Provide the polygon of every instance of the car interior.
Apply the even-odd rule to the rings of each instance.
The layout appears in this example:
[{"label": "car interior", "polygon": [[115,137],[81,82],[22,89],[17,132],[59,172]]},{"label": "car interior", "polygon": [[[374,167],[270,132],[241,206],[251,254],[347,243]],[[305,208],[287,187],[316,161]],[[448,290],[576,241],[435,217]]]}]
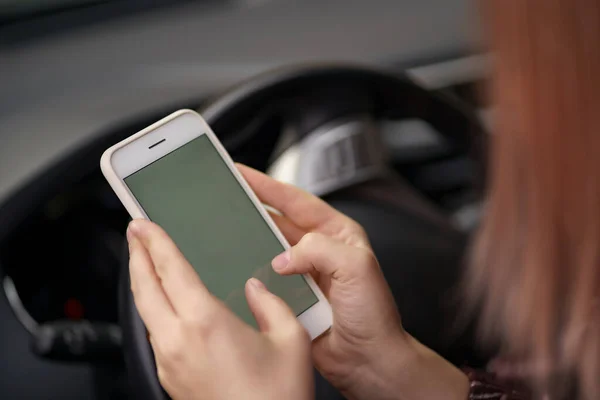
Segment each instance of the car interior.
[{"label": "car interior", "polygon": [[[179,108],[195,109],[205,118],[234,159],[313,193],[364,225],[396,300],[407,331],[457,365],[485,363],[486,353],[475,346],[471,318],[462,316],[457,288],[470,240],[482,213],[487,135],[491,109],[479,91],[486,76],[486,56],[479,51],[473,2],[460,0],[262,0],[144,1],[140,0],[25,2],[0,0],[0,233],[0,365],[0,397],[48,399],[168,399],[156,377],[153,356],[129,289],[125,232],[129,216],[101,174],[98,161],[105,149]],[[341,395],[317,375],[316,399],[342,399]]]}]

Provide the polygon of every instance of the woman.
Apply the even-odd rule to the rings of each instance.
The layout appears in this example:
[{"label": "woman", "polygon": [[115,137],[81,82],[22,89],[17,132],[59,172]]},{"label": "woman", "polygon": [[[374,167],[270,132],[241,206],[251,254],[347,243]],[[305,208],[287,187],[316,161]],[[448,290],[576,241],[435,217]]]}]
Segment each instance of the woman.
[{"label": "woman", "polygon": [[[500,346],[501,357],[510,361],[494,363],[498,373],[527,382],[539,397],[593,399],[600,391],[600,158],[599,108],[600,76],[600,2],[593,0],[487,0],[484,7],[495,64],[491,94],[496,108],[487,212],[473,253],[474,257],[465,279],[470,308],[480,313],[483,338]],[[316,198],[245,167],[239,168],[262,201],[283,212],[275,220],[294,247],[273,260],[273,269],[282,274],[313,273],[332,304],[335,322],[330,332],[312,344],[312,361],[328,380],[350,399],[451,399],[480,398],[521,397],[502,386],[487,385],[479,375],[460,371],[406,333],[389,290],[362,227]],[[163,231],[148,221],[133,221],[128,231],[131,253],[130,271],[136,304],[150,332],[161,381],[173,398],[230,399],[308,399],[312,397],[310,342],[289,309],[254,279],[245,286],[247,299],[260,327],[260,333],[246,326],[206,291],[197,275]]]},{"label": "woman", "polygon": [[600,392],[600,161],[597,154],[600,149],[599,115],[597,108],[600,85],[600,2],[593,0],[498,0],[485,2],[485,11],[495,52],[495,69],[492,96],[497,108],[490,192],[486,219],[479,237],[468,277],[472,304],[480,305],[483,338],[501,342],[504,355],[515,361],[506,372],[513,374],[517,370],[539,389],[544,388],[556,398],[563,396],[586,399],[597,398]]}]

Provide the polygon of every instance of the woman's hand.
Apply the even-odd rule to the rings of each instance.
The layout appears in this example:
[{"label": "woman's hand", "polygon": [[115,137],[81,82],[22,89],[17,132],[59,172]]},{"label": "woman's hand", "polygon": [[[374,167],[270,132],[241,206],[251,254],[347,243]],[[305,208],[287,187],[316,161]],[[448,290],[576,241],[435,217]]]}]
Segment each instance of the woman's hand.
[{"label": "woman's hand", "polygon": [[313,358],[318,369],[330,382],[347,396],[356,399],[392,399],[396,398],[461,399],[467,398],[468,384],[467,377],[440,357],[419,343],[404,331],[393,297],[362,227],[321,200],[294,187],[280,183],[259,172],[243,166],[238,167],[261,201],[282,214],[273,214],[273,218],[293,247],[273,260],[273,268],[283,275],[311,273],[331,303],[334,316],[332,330],[313,343]]},{"label": "woman's hand", "polygon": [[309,337],[292,312],[282,300],[269,292],[260,281],[251,278],[245,287],[247,300],[260,328],[260,333],[244,323],[221,302],[209,293],[194,270],[164,231],[150,221],[136,220],[130,224],[127,235],[129,241],[131,286],[137,308],[148,330],[155,355],[160,382],[173,399],[279,399],[308,400],[314,396]]}]

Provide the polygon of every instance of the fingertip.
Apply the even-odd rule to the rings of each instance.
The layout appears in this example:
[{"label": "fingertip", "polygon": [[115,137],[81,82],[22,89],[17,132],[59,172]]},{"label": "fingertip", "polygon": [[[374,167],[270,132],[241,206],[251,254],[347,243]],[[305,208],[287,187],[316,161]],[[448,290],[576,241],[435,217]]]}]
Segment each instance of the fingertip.
[{"label": "fingertip", "polygon": [[141,219],[133,219],[128,225],[127,231],[128,237],[133,237],[137,236],[141,233],[143,221],[145,220]]},{"label": "fingertip", "polygon": [[171,240],[167,233],[157,224],[147,219],[136,219],[131,221],[128,228],[129,235],[133,237],[152,254],[155,250],[153,244],[163,241],[166,239]]},{"label": "fingertip", "polygon": [[128,226],[127,233],[127,238],[129,253],[130,267],[133,263],[134,268],[136,266],[139,258],[140,253],[143,248],[143,246],[138,237]]},{"label": "fingertip", "polygon": [[256,293],[260,290],[257,286],[253,281],[254,278],[252,278],[247,280],[244,289],[245,295],[249,306],[252,311],[253,307],[253,298],[258,294]]},{"label": "fingertip", "polygon": [[240,171],[245,178],[248,178],[249,176],[254,170],[246,165],[241,163],[235,163],[236,168]]},{"label": "fingertip", "polygon": [[130,255],[134,251],[137,246],[137,240],[135,234],[128,228],[126,232],[128,247]]},{"label": "fingertip", "polygon": [[276,330],[282,329],[290,323],[295,321],[295,316],[287,304],[279,297],[270,292],[262,282],[254,278],[250,278],[246,284],[246,296],[250,310],[252,313],[260,331],[266,333]]},{"label": "fingertip", "polygon": [[282,273],[286,270],[289,265],[291,258],[290,250],[285,251],[274,258],[271,263],[273,268],[276,272],[281,274]]},{"label": "fingertip", "polygon": [[259,330],[263,331],[267,329],[268,326],[267,319],[264,314],[262,301],[260,300],[261,296],[267,291],[261,288],[265,285],[256,278],[251,278],[246,281],[245,288],[245,294],[249,309],[253,315],[256,322],[257,322]]},{"label": "fingertip", "polygon": [[150,221],[145,219],[134,219],[129,223],[127,231],[127,236],[129,240],[135,238],[139,240],[144,240],[156,225]]},{"label": "fingertip", "polygon": [[255,278],[251,278],[248,280],[248,284],[250,284],[254,289],[262,291],[266,291],[267,289],[265,285],[259,280]]}]

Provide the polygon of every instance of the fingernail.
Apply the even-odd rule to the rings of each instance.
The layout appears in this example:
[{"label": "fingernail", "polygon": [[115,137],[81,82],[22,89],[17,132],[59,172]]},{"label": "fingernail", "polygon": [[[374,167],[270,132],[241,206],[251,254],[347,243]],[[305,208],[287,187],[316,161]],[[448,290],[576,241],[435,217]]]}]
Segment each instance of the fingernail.
[{"label": "fingernail", "polygon": [[281,271],[285,269],[289,263],[290,261],[290,254],[289,250],[286,250],[286,251],[280,254],[273,259],[272,263],[272,267],[277,271]]},{"label": "fingernail", "polygon": [[250,278],[249,282],[252,285],[257,289],[262,290],[267,290],[264,284],[259,280],[255,278]]}]

